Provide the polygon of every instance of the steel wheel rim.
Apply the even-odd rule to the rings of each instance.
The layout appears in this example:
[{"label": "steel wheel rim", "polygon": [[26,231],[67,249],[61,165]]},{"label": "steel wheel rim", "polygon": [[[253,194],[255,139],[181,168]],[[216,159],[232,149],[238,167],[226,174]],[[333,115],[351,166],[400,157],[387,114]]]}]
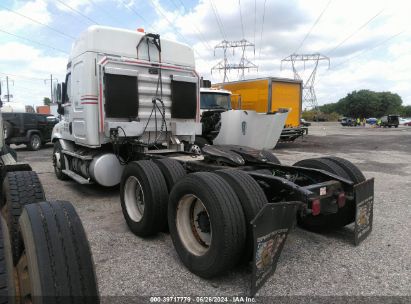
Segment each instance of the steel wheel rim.
[{"label": "steel wheel rim", "polygon": [[32,285],[28,264],[28,260],[25,252],[23,252],[16,266],[16,270],[18,278],[19,284],[19,296],[24,302],[25,303],[32,303]]},{"label": "steel wheel rim", "polygon": [[197,145],[192,145],[190,148],[190,152],[196,154],[202,154],[201,148]]},{"label": "steel wheel rim", "polygon": [[134,176],[129,176],[126,181],[125,185],[124,194],[124,200],[127,213],[131,219],[135,222],[140,222],[143,217],[145,208],[145,204],[144,193],[141,184],[138,179]]},{"label": "steel wheel rim", "polygon": [[[177,232],[182,243],[187,250],[194,255],[201,256],[205,254],[209,249],[212,242],[212,231],[211,224],[209,220],[209,213],[201,200],[193,194],[187,194],[182,197],[177,204],[176,223]],[[204,228],[209,228],[209,233],[208,231]],[[208,227],[207,226],[207,219],[208,221]]]},{"label": "steel wheel rim", "polygon": [[40,144],[40,140],[38,136],[33,136],[32,141],[32,147],[35,149],[39,148]]}]

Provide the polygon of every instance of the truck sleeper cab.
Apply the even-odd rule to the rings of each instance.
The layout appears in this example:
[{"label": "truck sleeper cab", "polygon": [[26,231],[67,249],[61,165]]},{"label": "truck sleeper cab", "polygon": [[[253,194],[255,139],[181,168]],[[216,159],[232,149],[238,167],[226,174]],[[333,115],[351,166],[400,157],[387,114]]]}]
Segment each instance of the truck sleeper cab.
[{"label": "truck sleeper cab", "polygon": [[182,142],[193,142],[196,134],[202,133],[198,110],[199,96],[199,78],[195,71],[193,51],[188,46],[162,39],[155,35],[98,26],[91,26],[75,43],[67,67],[66,83],[60,86],[62,101],[58,108],[63,120],[53,129],[52,141],[57,143],[53,159],[62,175],[67,175],[82,183],[97,182],[105,186],[113,186],[119,183],[124,161],[128,159],[128,152],[120,146],[126,142],[138,143],[141,149],[146,150],[162,148],[183,150]]}]

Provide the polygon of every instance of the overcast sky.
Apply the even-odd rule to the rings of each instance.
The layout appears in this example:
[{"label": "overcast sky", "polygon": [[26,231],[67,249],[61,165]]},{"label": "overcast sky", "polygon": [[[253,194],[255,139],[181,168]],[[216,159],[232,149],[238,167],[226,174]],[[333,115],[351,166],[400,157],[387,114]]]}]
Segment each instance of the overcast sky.
[{"label": "overcast sky", "polygon": [[[291,66],[288,62],[280,69],[280,60],[294,53],[310,54],[317,53],[330,57],[330,69],[326,60],[319,63],[315,87],[319,104],[335,102],[353,90],[366,89],[399,93],[405,104],[411,105],[411,33],[410,2],[397,0],[280,0],[74,0],[0,0],[0,76],[4,95],[6,74],[10,79],[10,93],[14,95],[14,99],[32,105],[40,105],[44,96],[50,96],[50,85],[43,81],[52,74],[61,82],[64,78],[67,59],[73,40],[92,23],[132,29],[142,27],[147,31],[159,33],[164,37],[194,46],[197,70],[200,74],[214,82],[222,81],[223,74],[216,72],[210,73],[211,68],[223,59],[221,49],[214,54],[214,46],[224,40],[240,40],[244,38],[255,44],[255,49],[249,48],[246,54],[248,60],[257,65],[259,69],[246,72],[245,78],[272,76],[277,77],[293,77]],[[304,71],[303,66],[297,66],[304,80],[313,67],[308,62]],[[229,58],[230,63],[238,63],[241,53],[238,48]],[[229,74],[229,80],[237,80],[239,76],[236,71]]]}]

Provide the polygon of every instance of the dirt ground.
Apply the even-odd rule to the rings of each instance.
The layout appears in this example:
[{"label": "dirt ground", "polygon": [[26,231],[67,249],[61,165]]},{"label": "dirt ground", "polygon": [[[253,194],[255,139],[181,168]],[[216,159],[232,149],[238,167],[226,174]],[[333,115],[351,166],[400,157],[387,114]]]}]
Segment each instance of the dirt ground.
[{"label": "dirt ground", "polygon": [[[292,164],[301,159],[326,155],[334,155],[346,158],[357,164],[367,177],[375,177],[374,229],[369,238],[356,248],[352,244],[352,227],[347,227],[328,234],[316,234],[297,228],[291,233],[286,243],[275,273],[257,294],[263,296],[411,296],[411,221],[411,127],[384,129],[342,127],[335,123],[317,123],[310,127],[309,135],[292,143],[279,144],[274,151],[283,163]],[[37,152],[29,152],[22,146],[16,148],[20,159],[29,162],[41,177],[48,200],[68,200],[73,203],[83,222],[91,245],[101,295],[156,296],[230,296],[247,295],[251,271],[246,267],[239,267],[223,276],[212,280],[204,280],[189,272],[181,263],[174,249],[169,235],[164,233],[148,239],[139,238],[128,230],[121,211],[118,188],[107,189],[94,185],[79,185],[73,181],[60,181],[55,177],[51,161],[52,149],[51,144]]]}]

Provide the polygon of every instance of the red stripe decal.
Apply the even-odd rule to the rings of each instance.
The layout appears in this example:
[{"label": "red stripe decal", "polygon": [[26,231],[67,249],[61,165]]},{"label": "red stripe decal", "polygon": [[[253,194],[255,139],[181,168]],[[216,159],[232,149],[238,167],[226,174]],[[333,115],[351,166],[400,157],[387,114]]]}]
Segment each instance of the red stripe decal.
[{"label": "red stripe decal", "polygon": [[81,100],[93,100],[97,101],[99,99],[96,97],[87,97],[85,98],[81,98]]},{"label": "red stripe decal", "polygon": [[99,103],[97,102],[83,102],[80,104],[84,105],[93,104],[93,105],[97,105]]},{"label": "red stripe decal", "polygon": [[99,96],[90,94],[88,95],[83,95],[80,97],[96,97],[96,98]]},{"label": "red stripe decal", "polygon": [[100,110],[100,131],[103,132],[104,128],[103,115],[102,98],[102,85],[100,81],[99,90],[99,94]]}]

